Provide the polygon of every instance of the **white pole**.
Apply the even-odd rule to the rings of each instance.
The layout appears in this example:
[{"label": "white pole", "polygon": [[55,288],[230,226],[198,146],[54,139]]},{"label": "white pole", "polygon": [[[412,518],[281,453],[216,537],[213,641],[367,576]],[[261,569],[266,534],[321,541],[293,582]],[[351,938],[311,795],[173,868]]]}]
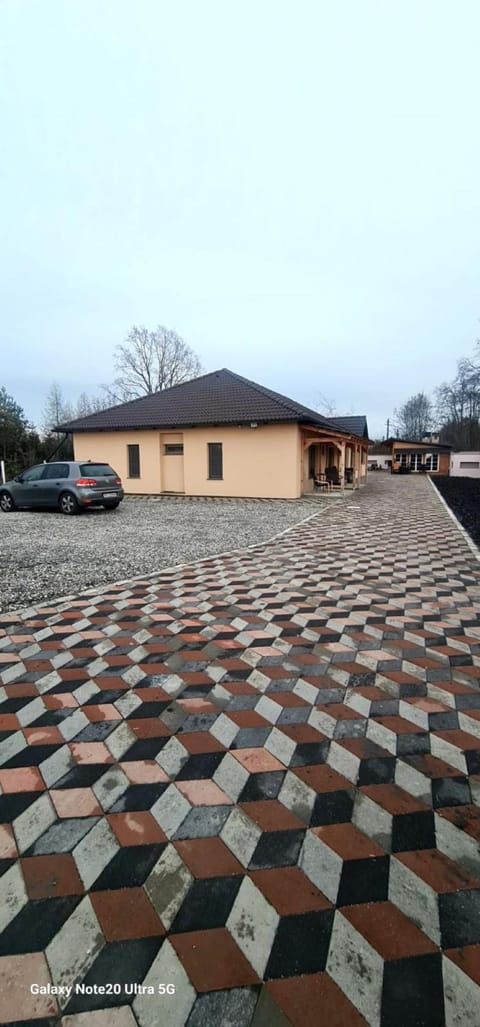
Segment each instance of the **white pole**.
[{"label": "white pole", "polygon": [[0,460],[0,471],[1,483],[4,484],[6,480],[5,471],[5,464],[3,460]]}]

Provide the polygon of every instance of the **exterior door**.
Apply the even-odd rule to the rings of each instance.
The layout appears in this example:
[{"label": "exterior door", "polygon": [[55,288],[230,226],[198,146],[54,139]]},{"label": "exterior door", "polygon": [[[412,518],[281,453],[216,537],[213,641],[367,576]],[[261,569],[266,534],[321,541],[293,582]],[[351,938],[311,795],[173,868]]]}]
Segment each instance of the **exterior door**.
[{"label": "exterior door", "polygon": [[183,436],[163,436],[161,441],[162,455],[162,492],[184,493],[184,469],[183,440]]}]

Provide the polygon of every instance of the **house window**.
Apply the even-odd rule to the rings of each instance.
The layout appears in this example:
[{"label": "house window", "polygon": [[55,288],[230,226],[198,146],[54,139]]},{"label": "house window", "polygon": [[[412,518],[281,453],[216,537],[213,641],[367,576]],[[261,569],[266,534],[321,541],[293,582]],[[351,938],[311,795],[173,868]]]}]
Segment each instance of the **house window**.
[{"label": "house window", "polygon": [[164,455],[183,455],[184,449],[183,444],[179,443],[179,444],[176,443],[164,444]]},{"label": "house window", "polygon": [[470,468],[479,469],[480,465],[479,461],[460,461],[459,464],[460,468]]},{"label": "house window", "polygon": [[220,443],[208,443],[208,478],[211,480],[223,480],[223,445]]},{"label": "house window", "polygon": [[128,478],[140,478],[140,449],[138,444],[127,445],[128,457]]}]

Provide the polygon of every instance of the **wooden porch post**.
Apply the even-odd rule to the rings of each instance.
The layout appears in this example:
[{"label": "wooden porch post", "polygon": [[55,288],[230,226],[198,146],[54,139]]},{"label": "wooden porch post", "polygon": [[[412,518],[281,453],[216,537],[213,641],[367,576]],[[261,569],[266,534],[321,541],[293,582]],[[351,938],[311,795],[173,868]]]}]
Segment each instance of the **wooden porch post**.
[{"label": "wooden porch post", "polygon": [[358,444],[355,444],[354,459],[354,487],[359,487],[360,479],[360,469],[359,448]]},{"label": "wooden porch post", "polygon": [[340,446],[339,471],[339,475],[342,485],[343,489],[345,484],[344,478],[345,472],[345,453],[346,445],[343,441]]}]

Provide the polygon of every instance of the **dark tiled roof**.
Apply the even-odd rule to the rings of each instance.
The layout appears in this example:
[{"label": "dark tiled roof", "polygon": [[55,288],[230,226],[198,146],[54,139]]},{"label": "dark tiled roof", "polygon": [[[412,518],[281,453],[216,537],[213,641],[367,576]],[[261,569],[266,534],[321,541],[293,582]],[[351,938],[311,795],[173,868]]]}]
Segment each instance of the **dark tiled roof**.
[{"label": "dark tiled roof", "polygon": [[295,401],[240,376],[225,368],[176,386],[57,426],[55,430],[73,432],[87,432],[120,430],[189,427],[203,425],[282,422],[304,422],[339,431],[346,431],[329,419]]},{"label": "dark tiled roof", "polygon": [[356,435],[356,436],[368,438],[368,431],[367,420],[364,415],[354,416],[347,415],[349,416],[331,417],[329,419],[331,423],[337,425],[340,430]]},{"label": "dark tiled roof", "polygon": [[396,443],[402,443],[417,448],[422,447],[428,449],[449,450],[453,449],[453,445],[429,441],[415,440],[410,440],[390,437],[392,438],[387,439],[384,444],[389,446],[390,448],[394,447]]}]

